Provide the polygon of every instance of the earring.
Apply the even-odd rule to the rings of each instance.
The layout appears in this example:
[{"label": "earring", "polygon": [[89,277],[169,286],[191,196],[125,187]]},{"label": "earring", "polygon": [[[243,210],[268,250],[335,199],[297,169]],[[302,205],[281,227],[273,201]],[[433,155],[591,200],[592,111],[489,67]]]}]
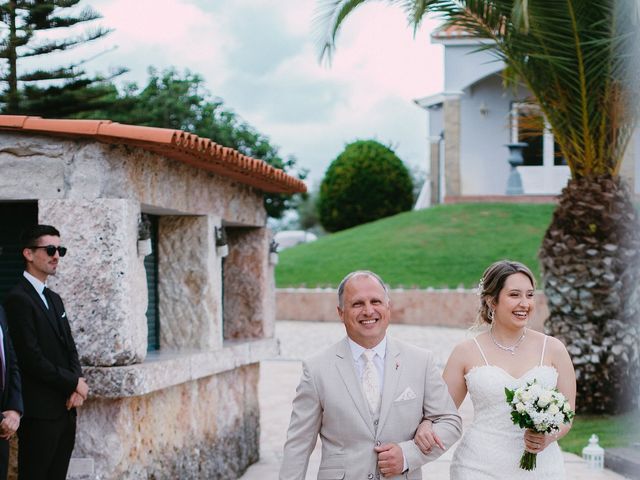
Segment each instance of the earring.
[{"label": "earring", "polygon": [[491,309],[490,309],[487,315],[487,316],[491,323],[492,321],[493,323],[495,312],[495,310]]}]

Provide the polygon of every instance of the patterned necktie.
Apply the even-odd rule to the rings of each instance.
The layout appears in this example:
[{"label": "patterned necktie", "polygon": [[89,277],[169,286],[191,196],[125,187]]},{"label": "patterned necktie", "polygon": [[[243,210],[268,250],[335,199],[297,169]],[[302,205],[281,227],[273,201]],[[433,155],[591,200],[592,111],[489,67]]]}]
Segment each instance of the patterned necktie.
[{"label": "patterned necktie", "polygon": [[365,361],[365,366],[362,375],[362,383],[363,391],[369,405],[372,414],[377,414],[380,404],[380,395],[381,397],[378,372],[373,361],[375,354],[374,350],[365,350],[362,355]]}]

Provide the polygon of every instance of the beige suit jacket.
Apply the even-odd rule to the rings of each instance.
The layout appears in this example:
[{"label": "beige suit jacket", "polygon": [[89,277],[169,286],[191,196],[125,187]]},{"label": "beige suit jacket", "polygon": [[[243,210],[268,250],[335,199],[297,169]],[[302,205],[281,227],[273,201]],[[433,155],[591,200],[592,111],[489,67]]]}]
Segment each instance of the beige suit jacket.
[{"label": "beige suit jacket", "polygon": [[377,455],[373,448],[379,443],[398,443],[402,449],[409,467],[408,473],[392,478],[421,479],[421,465],[438,458],[444,451],[435,447],[429,455],[423,455],[412,440],[418,425],[424,417],[434,422],[433,428],[448,448],[461,436],[461,420],[431,353],[425,350],[388,337],[384,366],[384,380],[379,420],[375,425],[363,394],[349,345],[346,338],[314,357],[303,363],[303,375],[296,391],[279,480],[304,480],[310,455],[315,446],[318,434],[322,442],[322,453],[318,479],[382,479],[377,467]]}]

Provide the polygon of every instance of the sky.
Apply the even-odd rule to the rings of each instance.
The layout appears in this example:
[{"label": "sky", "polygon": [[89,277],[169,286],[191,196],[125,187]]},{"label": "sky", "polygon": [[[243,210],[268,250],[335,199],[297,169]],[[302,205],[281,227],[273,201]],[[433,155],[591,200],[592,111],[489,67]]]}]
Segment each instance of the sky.
[{"label": "sky", "polygon": [[186,69],[202,75],[209,91],[280,148],[281,155],[295,155],[300,166],[309,170],[308,186],[313,187],[321,180],[328,166],[350,141],[373,138],[392,147],[408,166],[417,165],[426,171],[427,153],[427,115],[412,100],[441,91],[443,83],[442,45],[431,45],[429,35],[438,22],[429,19],[414,36],[401,9],[378,1],[359,7],[344,23],[331,66],[318,62],[317,0],[86,0],[80,5],[89,5],[102,14],[101,25],[115,30],[94,45],[80,47],[72,55],[90,56],[95,52],[115,47],[113,51],[100,56],[86,65],[87,70],[103,72],[120,65],[131,69],[117,81],[145,83],[148,67]]}]

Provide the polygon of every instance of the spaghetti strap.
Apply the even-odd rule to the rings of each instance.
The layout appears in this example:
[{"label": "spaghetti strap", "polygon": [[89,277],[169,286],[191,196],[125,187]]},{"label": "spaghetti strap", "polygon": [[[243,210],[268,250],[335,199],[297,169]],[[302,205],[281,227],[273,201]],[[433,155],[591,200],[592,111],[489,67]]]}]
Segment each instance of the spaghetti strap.
[{"label": "spaghetti strap", "polygon": [[485,365],[489,365],[489,364],[484,353],[477,340],[476,337],[473,337],[473,339],[477,346],[480,352],[485,363]]},{"label": "spaghetti strap", "polygon": [[542,352],[540,360],[540,366],[544,365],[543,364],[544,357],[546,346],[548,336],[546,334],[544,337]]}]

